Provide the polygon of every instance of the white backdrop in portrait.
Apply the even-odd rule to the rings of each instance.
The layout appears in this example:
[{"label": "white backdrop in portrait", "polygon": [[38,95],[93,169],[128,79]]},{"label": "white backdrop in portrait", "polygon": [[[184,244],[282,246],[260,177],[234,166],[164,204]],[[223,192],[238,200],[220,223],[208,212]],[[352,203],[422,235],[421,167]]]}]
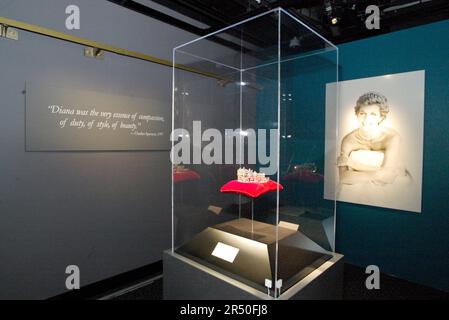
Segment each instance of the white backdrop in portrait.
[{"label": "white backdrop in portrait", "polygon": [[[425,71],[416,71],[340,82],[338,91],[335,83],[327,84],[326,93],[326,152],[324,197],[341,201],[416,212],[421,212],[423,141],[424,104]],[[353,184],[340,183],[337,165],[337,158],[341,150],[341,145],[343,138],[353,131],[358,129],[359,125],[354,108],[359,97],[368,92],[378,92],[387,98],[389,111],[381,126],[393,129],[400,137],[399,153],[401,162],[407,173],[407,179],[396,178],[393,183],[379,185],[372,182]],[[338,95],[339,109],[335,105],[337,91]],[[337,131],[337,140],[334,138]],[[376,161],[372,156],[371,161]]]}]

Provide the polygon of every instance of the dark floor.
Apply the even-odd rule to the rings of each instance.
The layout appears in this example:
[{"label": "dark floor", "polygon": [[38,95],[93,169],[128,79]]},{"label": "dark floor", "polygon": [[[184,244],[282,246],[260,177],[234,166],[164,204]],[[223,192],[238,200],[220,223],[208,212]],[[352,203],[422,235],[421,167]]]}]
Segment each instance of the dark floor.
[{"label": "dark floor", "polygon": [[146,286],[136,290],[132,292],[127,293],[113,299],[114,300],[162,300],[163,296],[162,294],[163,286],[163,279],[161,278]]},{"label": "dark floor", "polygon": [[[365,281],[367,277],[364,269],[356,266],[346,264],[344,275],[344,289],[343,296],[345,300],[390,300],[394,299],[407,300],[415,300],[419,299],[430,300],[440,299],[449,300],[449,292],[444,292],[424,286],[416,284],[390,276],[382,274],[380,278],[380,290],[367,290],[365,286]],[[117,300],[158,300],[162,299],[162,278],[148,285],[134,291],[127,293],[115,298]]]},{"label": "dark floor", "polygon": [[346,300],[392,300],[396,299],[403,300],[449,300],[449,292],[445,292],[394,277],[385,274],[381,274],[380,281],[380,290],[368,290],[365,286],[365,281],[368,275],[365,273],[365,269],[351,265],[345,263],[344,278],[344,287],[343,298]]}]

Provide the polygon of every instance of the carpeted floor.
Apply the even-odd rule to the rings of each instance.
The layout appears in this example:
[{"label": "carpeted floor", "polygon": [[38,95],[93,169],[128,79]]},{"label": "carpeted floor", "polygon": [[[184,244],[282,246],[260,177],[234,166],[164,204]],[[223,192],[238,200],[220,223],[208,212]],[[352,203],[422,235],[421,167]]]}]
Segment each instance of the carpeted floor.
[{"label": "carpeted floor", "polygon": [[[362,268],[346,264],[344,275],[344,289],[343,296],[345,300],[391,300],[395,299],[404,300],[413,300],[422,299],[427,300],[442,299],[449,300],[449,293],[413,283],[387,275],[382,274],[380,280],[380,290],[367,290],[365,286],[365,281],[367,276],[364,269]],[[116,300],[158,300],[162,299],[163,282],[162,277],[152,283],[131,292],[129,292],[114,298]]]}]

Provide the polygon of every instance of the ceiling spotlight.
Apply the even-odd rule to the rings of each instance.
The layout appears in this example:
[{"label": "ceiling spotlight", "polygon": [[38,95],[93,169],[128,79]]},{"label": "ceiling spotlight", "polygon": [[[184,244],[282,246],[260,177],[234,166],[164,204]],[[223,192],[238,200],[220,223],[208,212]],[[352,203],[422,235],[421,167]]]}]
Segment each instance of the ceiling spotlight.
[{"label": "ceiling spotlight", "polygon": [[327,21],[334,26],[338,24],[340,24],[343,13],[343,4],[341,0],[325,0],[324,11],[325,9],[325,18],[328,19]]}]

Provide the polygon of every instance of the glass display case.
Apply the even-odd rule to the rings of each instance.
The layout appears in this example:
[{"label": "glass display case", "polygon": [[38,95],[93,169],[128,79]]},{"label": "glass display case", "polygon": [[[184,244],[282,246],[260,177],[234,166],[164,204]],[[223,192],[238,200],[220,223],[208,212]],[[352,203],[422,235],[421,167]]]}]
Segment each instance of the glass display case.
[{"label": "glass display case", "polygon": [[325,136],[325,121],[336,121],[335,114],[325,114],[326,104],[337,112],[337,92],[328,89],[338,81],[338,51],[336,47],[293,15],[281,9],[275,9],[177,47],[173,50],[173,117],[172,150],[173,173],[172,194],[172,252],[176,253],[277,298],[331,257],[335,242],[335,200],[323,198],[325,157],[337,158],[328,152],[335,143],[335,135]]}]

